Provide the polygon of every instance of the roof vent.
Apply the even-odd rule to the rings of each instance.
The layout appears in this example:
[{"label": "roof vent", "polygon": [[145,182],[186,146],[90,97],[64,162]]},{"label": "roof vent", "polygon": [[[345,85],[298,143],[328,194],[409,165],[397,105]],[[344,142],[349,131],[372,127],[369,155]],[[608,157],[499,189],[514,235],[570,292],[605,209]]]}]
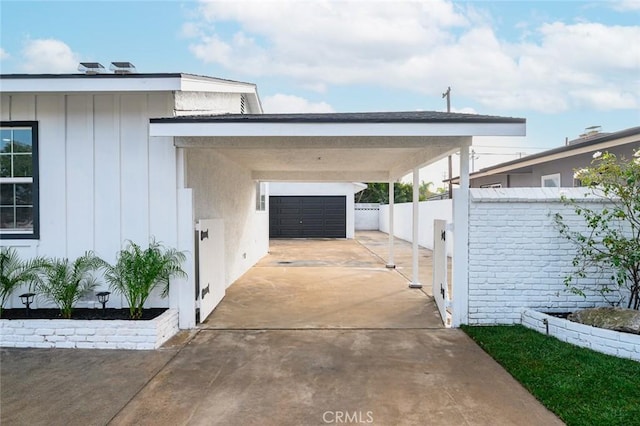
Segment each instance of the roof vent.
[{"label": "roof vent", "polygon": [[591,126],[586,128],[584,133],[580,135],[580,138],[586,138],[591,137],[600,133],[601,131],[601,126],[597,125],[593,126]]},{"label": "roof vent", "polygon": [[95,62],[81,62],[78,67],[78,71],[82,72],[88,75],[94,75],[103,73],[106,71],[103,65],[99,63]]},{"label": "roof vent", "polygon": [[136,73],[136,69],[134,65],[132,63],[128,62],[112,62],[110,66],[110,70],[114,72],[114,74],[131,74]]}]

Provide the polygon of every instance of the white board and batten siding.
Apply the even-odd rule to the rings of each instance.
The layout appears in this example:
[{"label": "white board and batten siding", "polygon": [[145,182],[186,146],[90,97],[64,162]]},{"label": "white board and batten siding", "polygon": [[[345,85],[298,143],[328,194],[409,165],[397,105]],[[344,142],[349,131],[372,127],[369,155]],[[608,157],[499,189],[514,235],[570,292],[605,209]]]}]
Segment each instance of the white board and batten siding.
[{"label": "white board and batten siding", "polygon": [[[108,262],[114,261],[117,252],[129,240],[145,245],[151,236],[171,247],[177,247],[176,170],[176,158],[172,138],[149,138],[148,125],[150,117],[173,116],[173,94],[166,93],[95,94],[2,94],[1,115],[3,121],[37,121],[39,126],[40,220],[40,240],[3,240],[2,244],[16,247],[24,258],[37,255],[74,258],[91,249]],[[149,306],[168,306],[168,301],[155,294],[148,302]],[[6,307],[22,306],[15,296]],[[115,308],[119,300],[112,300],[109,305]]]}]

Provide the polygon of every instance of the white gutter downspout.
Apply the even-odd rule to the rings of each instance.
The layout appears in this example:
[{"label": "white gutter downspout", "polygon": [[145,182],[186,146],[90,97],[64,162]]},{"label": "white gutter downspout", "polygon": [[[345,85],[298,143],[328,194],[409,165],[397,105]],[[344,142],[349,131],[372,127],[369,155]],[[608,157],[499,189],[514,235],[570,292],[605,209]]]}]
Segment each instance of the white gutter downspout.
[{"label": "white gutter downspout", "polygon": [[413,220],[412,253],[413,258],[412,267],[412,281],[409,285],[410,288],[420,289],[422,286],[419,281],[419,253],[418,249],[419,227],[419,168],[417,167],[413,169]]}]

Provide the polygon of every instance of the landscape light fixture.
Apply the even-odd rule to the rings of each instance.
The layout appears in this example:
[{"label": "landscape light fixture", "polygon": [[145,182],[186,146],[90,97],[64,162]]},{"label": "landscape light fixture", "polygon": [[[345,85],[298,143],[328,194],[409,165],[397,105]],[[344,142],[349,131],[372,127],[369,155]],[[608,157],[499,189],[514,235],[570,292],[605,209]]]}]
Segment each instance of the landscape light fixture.
[{"label": "landscape light fixture", "polygon": [[96,295],[98,299],[98,300],[100,304],[101,302],[103,311],[106,309],[106,304],[109,300],[109,295],[112,294],[108,291],[101,291],[103,292],[98,292]]},{"label": "landscape light fixture", "polygon": [[26,315],[28,318],[29,314],[30,306],[34,299],[35,294],[28,292],[30,293],[25,293],[20,295],[21,302],[26,306]]}]

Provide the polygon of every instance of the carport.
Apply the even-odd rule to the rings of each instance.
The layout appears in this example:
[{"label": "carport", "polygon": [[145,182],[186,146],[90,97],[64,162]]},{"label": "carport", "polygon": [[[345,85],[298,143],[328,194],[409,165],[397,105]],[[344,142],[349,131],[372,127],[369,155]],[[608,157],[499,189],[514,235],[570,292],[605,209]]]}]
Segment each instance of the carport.
[{"label": "carport", "polygon": [[[460,188],[454,194],[453,326],[465,323],[467,311],[467,223],[469,176],[469,149],[475,136],[524,136],[526,120],[519,118],[454,113],[417,111],[413,112],[344,113],[320,114],[267,114],[255,115],[233,114],[210,116],[185,116],[152,119],[150,125],[150,137],[172,137],[178,150],[179,174],[181,159],[189,149],[215,150],[217,154],[249,171],[253,180],[260,182],[282,181],[287,182],[390,182],[389,199],[393,213],[393,183],[409,173],[413,173],[413,257],[412,278],[408,285],[414,289],[422,286],[418,279],[418,209],[419,169],[455,153],[460,153]],[[390,215],[387,267],[394,267],[393,238],[393,214]],[[195,308],[191,297],[180,297],[180,317],[192,315]],[[193,295],[194,286],[188,286],[180,291]],[[178,183],[185,180],[179,176]],[[182,216],[190,219],[188,213]]]}]

